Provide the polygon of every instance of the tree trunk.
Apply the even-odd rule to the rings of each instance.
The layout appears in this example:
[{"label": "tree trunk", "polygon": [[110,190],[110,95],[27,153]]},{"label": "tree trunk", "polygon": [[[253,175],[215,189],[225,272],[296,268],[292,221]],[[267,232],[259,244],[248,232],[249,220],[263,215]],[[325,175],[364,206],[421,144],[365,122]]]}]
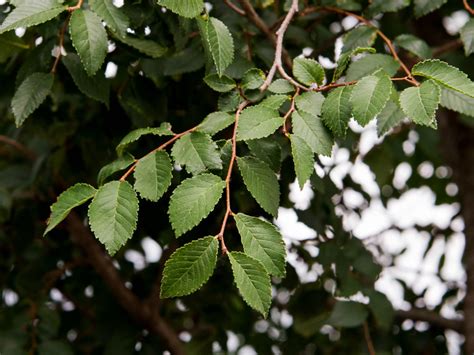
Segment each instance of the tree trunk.
[{"label": "tree trunk", "polygon": [[464,232],[465,236],[465,243],[464,262],[467,275],[466,289],[466,295],[464,301],[464,316],[465,354],[474,354],[474,128],[462,123],[459,119],[457,114],[452,112],[442,111],[439,116],[440,120],[440,124],[441,146],[444,152],[447,164],[453,169],[453,177],[459,189],[459,200],[461,204],[461,213],[464,220],[465,226]]}]

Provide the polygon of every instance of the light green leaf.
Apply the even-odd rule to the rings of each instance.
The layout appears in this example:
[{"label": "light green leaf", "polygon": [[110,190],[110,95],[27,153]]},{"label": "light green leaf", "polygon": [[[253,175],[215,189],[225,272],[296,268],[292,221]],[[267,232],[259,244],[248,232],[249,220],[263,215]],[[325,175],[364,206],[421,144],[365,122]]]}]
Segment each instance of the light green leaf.
[{"label": "light green leaf", "polygon": [[172,151],[173,158],[177,164],[185,165],[188,172],[195,175],[210,169],[222,169],[222,162],[216,144],[209,135],[199,132],[195,132],[185,135],[174,144]]},{"label": "light green leaf", "polygon": [[474,18],[471,18],[462,28],[460,31],[460,36],[463,43],[466,56],[468,56],[473,53],[474,53]]},{"label": "light green leaf", "polygon": [[73,12],[70,21],[70,33],[73,45],[80,57],[86,71],[92,77],[101,67],[106,57],[108,44],[107,35],[100,18],[93,11],[80,9]]},{"label": "light green leaf", "polygon": [[278,94],[284,94],[294,92],[295,90],[294,86],[291,83],[284,79],[278,79],[274,81],[273,81],[268,88],[268,91]]},{"label": "light green leaf", "polygon": [[112,181],[99,188],[89,208],[88,214],[90,226],[96,237],[106,248],[110,255],[114,255],[126,242],[132,235],[135,230],[138,217],[138,199],[135,192],[130,184],[125,181]]},{"label": "light green leaf", "polygon": [[351,57],[364,52],[374,53],[377,51],[373,48],[367,47],[358,47],[350,51],[342,53],[340,57],[337,62],[337,66],[334,72],[333,77],[333,82],[336,82],[342,75],[346,69],[350,62],[351,58]]},{"label": "light green leaf", "polygon": [[261,70],[256,68],[252,68],[252,69],[247,70],[244,75],[241,82],[241,86],[243,90],[252,90],[260,88],[261,85],[263,85],[265,78],[266,80],[265,73]]},{"label": "light green leaf", "polygon": [[244,182],[248,190],[262,208],[271,215],[276,217],[278,213],[279,202],[280,198],[280,192],[278,180],[276,174],[271,170],[269,166],[260,160],[254,157],[246,157],[242,158],[238,157],[237,160],[238,166]]},{"label": "light green leaf", "polygon": [[294,134],[290,136],[291,146],[291,150],[296,174],[300,189],[302,189],[313,173],[315,168],[314,167],[314,155],[310,147],[306,143],[303,139]]},{"label": "light green leaf", "polygon": [[65,219],[72,209],[81,205],[88,201],[89,199],[93,198],[97,190],[93,186],[86,184],[80,183],[71,187],[59,195],[56,202],[51,206],[51,214],[47,222],[47,227],[43,235],[45,235],[49,232]]},{"label": "light green leaf", "polygon": [[174,252],[166,262],[164,267],[160,293],[161,298],[179,297],[191,294],[200,288],[206,283],[211,276],[214,270],[217,261],[218,241],[215,237],[209,236],[186,244]]},{"label": "light green leaf", "polygon": [[271,287],[270,278],[262,264],[255,259],[243,253],[237,252],[232,252],[227,254],[231,264],[234,278],[236,285],[239,290],[242,297],[248,305],[259,312],[266,317],[271,303]]},{"label": "light green leaf", "polygon": [[105,22],[108,28],[120,35],[124,36],[129,26],[129,20],[125,13],[113,4],[113,0],[89,0],[89,5],[94,12]]},{"label": "light green leaf", "polygon": [[366,125],[381,112],[390,97],[392,86],[390,78],[385,72],[381,70],[374,74],[363,78],[354,86],[351,96],[352,109],[355,120],[362,126]]},{"label": "light green leaf", "polygon": [[234,56],[234,45],[232,36],[226,25],[221,21],[215,18],[211,17],[206,22],[205,26],[206,32],[206,39],[209,47],[208,48],[212,56],[218,75],[222,76],[228,66],[232,63]]},{"label": "light green leaf", "polygon": [[183,234],[197,225],[212,211],[219,200],[225,187],[225,182],[217,176],[212,174],[201,174],[185,180],[175,189],[171,197],[168,212],[171,224],[175,233],[178,238]]},{"label": "light green leaf", "polygon": [[434,60],[427,60],[417,63],[412,69],[412,75],[422,76],[433,80],[446,87],[474,98],[474,83],[469,79],[467,75],[458,69],[440,60],[432,59]]},{"label": "light green leaf", "polygon": [[109,81],[105,78],[104,73],[97,73],[93,76],[89,76],[84,69],[78,56],[74,53],[70,53],[61,59],[69,72],[74,82],[80,91],[87,96],[93,99],[101,102],[108,106],[109,100],[110,86]]},{"label": "light green leaf", "polygon": [[427,80],[418,87],[411,87],[404,90],[400,95],[400,104],[403,111],[412,121],[418,124],[430,126],[433,126],[435,118],[435,114],[441,99],[440,96],[441,94],[439,86],[434,82],[430,80]]},{"label": "light green leaf", "polygon": [[420,17],[425,15],[439,8],[447,2],[447,0],[414,0],[414,13],[416,17]]},{"label": "light green leaf", "polygon": [[173,12],[183,17],[190,18],[196,17],[202,12],[204,5],[203,0],[158,0],[158,4],[167,8]]},{"label": "light green leaf", "polygon": [[33,113],[41,104],[49,94],[52,88],[54,79],[53,75],[49,73],[34,73],[25,79],[17,89],[12,99],[11,105],[13,113],[15,117],[15,123],[18,128],[24,123],[25,119]]},{"label": "light green leaf", "polygon": [[382,69],[391,77],[396,74],[400,66],[398,62],[390,55],[382,54],[374,53],[376,54],[368,54],[364,57],[350,64],[346,76],[346,81],[353,81],[358,80],[377,71],[377,70]]},{"label": "light green leaf", "polygon": [[210,114],[204,119],[198,127],[197,131],[209,134],[209,135],[213,135],[217,133],[231,125],[234,121],[234,116],[229,114],[225,112],[218,111]]},{"label": "light green leaf", "polygon": [[260,261],[270,275],[281,277],[285,277],[285,259],[286,255],[285,246],[282,236],[275,226],[268,222],[257,218],[240,213],[234,216],[244,249],[244,253]]},{"label": "light green leaf", "polygon": [[368,311],[365,305],[357,302],[349,301],[337,301],[329,318],[328,323],[336,327],[357,327],[361,325],[365,321],[368,316]]},{"label": "light green leaf", "polygon": [[284,120],[277,111],[261,105],[257,105],[245,109],[241,112],[238,123],[237,136],[237,140],[246,140],[262,138],[270,135],[283,124]]},{"label": "light green leaf", "polygon": [[153,201],[158,201],[167,190],[171,184],[173,167],[168,154],[164,151],[157,151],[150,154],[139,160],[134,172],[135,182],[134,187],[141,197]]},{"label": "light green leaf", "polygon": [[322,106],[322,120],[331,130],[336,136],[344,137],[345,136],[349,121],[352,116],[352,106],[350,100],[352,92],[352,86],[344,86],[332,90],[328,95]]},{"label": "light green leaf", "polygon": [[419,38],[413,35],[409,34],[403,34],[396,37],[394,41],[395,44],[422,59],[429,58],[432,56],[432,51],[426,42]]},{"label": "light green leaf", "polygon": [[442,89],[441,98],[441,105],[449,109],[469,116],[474,117],[474,98],[469,97],[458,92],[448,89]]},{"label": "light green leaf", "polygon": [[377,36],[376,29],[365,25],[361,25],[349,31],[344,37],[343,40],[344,45],[342,49],[342,52],[352,51],[358,47],[370,47],[374,42]]},{"label": "light green leaf", "polygon": [[9,13],[0,27],[0,34],[20,27],[31,27],[48,21],[56,17],[62,12],[66,10],[66,7],[56,0],[37,0],[33,1],[25,1],[24,3],[20,3],[11,13]]},{"label": "light green leaf", "polygon": [[118,39],[121,42],[135,49],[144,54],[153,58],[159,58],[167,53],[167,48],[156,42],[152,40],[133,37],[131,36],[115,36],[114,38]]},{"label": "light green leaf", "polygon": [[230,91],[236,87],[236,82],[231,78],[226,75],[224,75],[220,76],[216,74],[210,74],[210,75],[205,76],[204,81],[209,87],[218,92],[226,92]]},{"label": "light green leaf", "polygon": [[330,134],[324,126],[321,119],[305,112],[301,112],[295,111],[292,115],[293,133],[303,139],[315,154],[321,154],[326,156],[330,156],[332,151],[333,140]]},{"label": "light green leaf", "polygon": [[321,110],[325,97],[321,93],[317,92],[309,91],[311,92],[306,92],[296,97],[295,102],[297,109],[318,117],[321,115]]},{"label": "light green leaf", "polygon": [[280,108],[285,102],[290,100],[290,96],[281,94],[275,94],[277,95],[272,95],[268,96],[259,103],[259,106],[263,106],[274,110],[279,110]]},{"label": "light green leaf", "polygon": [[393,127],[397,126],[398,124],[402,122],[405,117],[405,115],[398,105],[392,101],[390,99],[384,108],[381,112],[377,117],[377,132],[379,137],[380,137],[389,131]]},{"label": "light green leaf", "polygon": [[273,171],[277,172],[280,170],[282,155],[282,151],[279,142],[272,137],[268,137],[260,139],[246,141],[246,143],[249,148],[251,153],[256,157],[268,165]]},{"label": "light green leaf", "polygon": [[400,10],[410,5],[410,0],[372,0],[367,10],[369,17],[379,13],[391,12],[395,12]]},{"label": "light green leaf", "polygon": [[97,180],[99,186],[103,184],[106,179],[117,172],[125,169],[135,162],[134,157],[129,154],[123,156],[112,162],[102,167],[98,174]]},{"label": "light green leaf", "polygon": [[128,145],[139,140],[142,136],[147,135],[165,136],[169,136],[173,135],[170,123],[164,122],[158,127],[154,127],[140,128],[132,131],[127,134],[120,142],[116,147],[116,151],[119,156],[121,156]]},{"label": "light green leaf", "polygon": [[315,84],[322,85],[325,77],[324,69],[316,60],[307,58],[297,57],[293,62],[293,74],[297,80],[304,84],[308,85]]}]

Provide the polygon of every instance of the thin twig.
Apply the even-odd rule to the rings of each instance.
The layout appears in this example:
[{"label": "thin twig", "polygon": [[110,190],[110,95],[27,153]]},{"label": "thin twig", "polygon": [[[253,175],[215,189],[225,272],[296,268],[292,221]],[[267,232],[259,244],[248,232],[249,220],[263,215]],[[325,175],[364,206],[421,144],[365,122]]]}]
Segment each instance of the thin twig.
[{"label": "thin twig", "polygon": [[37,157],[36,153],[17,141],[4,135],[0,135],[0,142],[11,146],[27,157],[30,160],[34,161]]},{"label": "thin twig", "polygon": [[183,136],[196,130],[198,126],[196,126],[183,132],[175,135],[167,141],[161,145],[149,152],[145,155],[139,159],[135,160],[134,164],[125,172],[119,180],[121,181],[125,181],[131,173],[135,170],[138,163],[143,159],[151,154],[155,153],[157,151],[165,149],[167,147]]},{"label": "thin twig", "polygon": [[235,12],[240,15],[242,16],[246,16],[246,12],[245,11],[241,9],[237,6],[230,0],[224,0],[224,3]]},{"label": "thin twig", "polygon": [[81,8],[84,1],[85,0],[78,0],[77,4],[73,6],[68,7],[67,10],[67,11],[72,12]]},{"label": "thin twig", "polygon": [[233,167],[237,156],[237,130],[239,118],[242,111],[250,102],[248,100],[244,100],[239,106],[235,114],[235,118],[232,139],[232,151],[228,169],[225,181],[226,187],[226,210],[220,230],[216,237],[218,238],[221,244],[222,253],[227,255],[227,248],[225,244],[224,237],[224,233],[227,223],[229,216],[234,214],[231,209],[230,194],[230,179],[231,181]]},{"label": "thin twig", "polygon": [[64,46],[64,41],[65,33],[69,24],[70,19],[71,17],[71,13],[70,13],[65,22],[62,28],[61,28],[59,36],[58,51],[57,55],[51,70],[51,73],[55,74],[56,72],[57,67],[62,56],[62,50]]},{"label": "thin twig", "polygon": [[465,8],[470,14],[474,16],[474,9],[469,5],[467,0],[463,0],[463,3]]},{"label": "thin twig", "polygon": [[370,355],[376,355],[375,349],[372,341],[369,329],[367,322],[364,322],[363,325],[364,335],[368,350]]},{"label": "thin twig", "polygon": [[285,34],[292,19],[298,10],[298,0],[292,0],[292,4],[285,18],[276,33],[276,44],[274,61],[265,81],[260,88],[260,91],[265,91],[270,85],[277,70],[283,78],[287,80],[296,87],[303,90],[307,90],[307,88],[298,83],[292,78],[288,75],[283,67],[282,63],[283,43],[283,39]]},{"label": "thin twig", "polygon": [[296,91],[291,100],[290,108],[286,113],[284,117],[283,130],[283,134],[287,137],[289,137],[289,135],[287,127],[287,123],[288,119],[295,110],[295,102],[296,98],[299,94],[300,90],[299,88],[296,88]]}]

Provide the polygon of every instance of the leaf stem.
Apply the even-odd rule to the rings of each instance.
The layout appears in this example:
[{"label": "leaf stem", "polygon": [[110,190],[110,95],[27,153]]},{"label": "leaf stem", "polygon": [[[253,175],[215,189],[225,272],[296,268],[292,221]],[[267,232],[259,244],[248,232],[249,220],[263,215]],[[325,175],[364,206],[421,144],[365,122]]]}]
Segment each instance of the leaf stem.
[{"label": "leaf stem", "polygon": [[363,324],[364,338],[365,338],[369,354],[372,355],[376,355],[376,352],[374,347],[373,342],[371,338],[370,331],[366,320]]},{"label": "leaf stem", "polygon": [[227,223],[229,215],[234,215],[231,208],[230,195],[230,179],[231,181],[233,167],[237,156],[237,131],[239,119],[240,115],[243,110],[251,101],[245,100],[239,106],[235,114],[235,118],[232,139],[232,151],[228,169],[227,174],[225,179],[226,189],[226,210],[220,230],[216,237],[218,238],[221,244],[222,253],[225,255],[228,251],[224,239],[224,233]]},{"label": "leaf stem", "polygon": [[71,16],[71,12],[68,16],[61,29],[59,35],[58,52],[55,60],[52,67],[51,72],[53,74],[55,74],[58,65],[62,56],[62,49],[63,51],[65,33],[69,24],[69,23]]},{"label": "leaf stem", "polygon": [[85,0],[78,0],[77,4],[73,6],[68,7],[67,10],[67,11],[72,12],[81,8],[84,1]]},{"label": "leaf stem", "polygon": [[474,9],[469,5],[467,0],[463,0],[463,3],[465,8],[470,14],[474,16]]},{"label": "leaf stem", "polygon": [[295,102],[296,98],[299,94],[300,90],[299,88],[296,88],[296,91],[291,100],[290,108],[286,113],[284,116],[283,130],[283,134],[287,137],[289,137],[288,129],[287,127],[287,123],[288,119],[290,116],[295,110]]}]

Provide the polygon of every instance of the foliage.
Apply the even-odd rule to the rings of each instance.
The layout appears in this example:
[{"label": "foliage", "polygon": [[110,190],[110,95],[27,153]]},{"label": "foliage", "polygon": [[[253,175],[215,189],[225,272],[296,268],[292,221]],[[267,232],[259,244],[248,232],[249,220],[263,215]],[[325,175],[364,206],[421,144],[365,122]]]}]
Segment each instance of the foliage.
[{"label": "foliage", "polygon": [[[381,327],[377,347],[389,353],[394,346],[415,354],[417,349],[409,344],[410,332],[392,330],[394,312],[386,296],[374,289],[382,269],[366,246],[343,227],[339,188],[329,176],[331,167],[318,174],[314,171],[340,147],[349,148],[352,161],[362,158],[354,148],[358,138],[350,127],[357,122],[362,128],[375,120],[379,137],[397,130],[402,134],[386,137],[389,153],[375,151],[366,157],[382,190],[403,158],[399,153],[408,130],[419,130],[426,145],[439,134],[424,127],[437,128],[437,113],[445,108],[473,118],[474,84],[467,57],[474,52],[474,22],[472,18],[459,32],[464,54],[437,59],[429,38],[406,32],[410,20],[460,8],[442,1],[364,1],[245,1],[164,0],[127,2],[118,8],[111,0],[65,1],[13,1],[0,6],[0,80],[4,83],[0,101],[2,136],[7,143],[21,139],[28,147],[19,146],[29,163],[0,149],[0,220],[7,228],[0,232],[0,246],[12,247],[1,267],[14,272],[3,280],[21,296],[17,314],[0,315],[0,353],[17,354],[29,349],[40,354],[73,353],[67,333],[82,308],[78,306],[73,316],[48,306],[48,293],[71,263],[79,268],[77,280],[61,279],[62,293],[94,308],[92,317],[115,315],[101,322],[96,334],[88,334],[87,326],[77,324],[77,352],[132,353],[135,345],[145,343],[142,353],[155,353],[154,349],[180,351],[169,338],[164,344],[140,334],[143,327],[164,338],[163,325],[150,326],[164,320],[190,334],[188,353],[210,353],[213,341],[225,348],[226,330],[244,334],[245,342],[266,354],[274,341],[284,353],[312,353],[316,347],[323,353],[363,353],[372,340],[367,335],[368,323]],[[310,253],[304,243],[285,243],[281,231],[273,224],[281,206],[292,207],[288,185],[296,180],[300,190],[311,185],[316,195],[307,211],[297,211],[298,218],[316,231],[317,256]],[[73,240],[87,255],[101,249],[85,248],[76,230],[87,226],[107,251],[139,297],[151,293],[149,302],[159,310],[128,306],[130,290],[113,288],[119,277],[105,276],[117,271],[106,255],[91,259],[97,275],[81,269],[81,257],[68,241]],[[136,251],[145,236],[151,236],[164,252],[161,262],[136,273],[125,258],[128,251]],[[274,340],[253,329],[259,313],[271,323],[282,311],[292,315],[292,326],[273,324]],[[302,283],[293,264],[287,264],[289,251],[311,268],[318,264],[322,270],[316,282]],[[364,342],[355,330],[347,330],[348,337],[334,344],[320,330],[325,326],[364,329]],[[346,17],[357,19],[358,26],[332,34],[327,28]],[[121,306],[141,325],[131,325],[125,313],[116,314],[118,305],[107,302],[116,291]],[[356,182],[347,177],[343,184],[359,190],[367,202],[371,199]],[[94,304],[80,292],[91,284],[96,291]],[[108,344],[102,345],[100,334],[117,325]],[[51,204],[51,213],[44,227],[36,216],[46,219],[45,206]],[[335,60],[333,66],[322,65],[319,54]],[[33,317],[27,338],[19,329]],[[427,149],[422,154],[439,165],[438,157]],[[99,277],[105,277],[112,293],[107,293]],[[305,46],[315,50],[312,55],[300,54]],[[334,44],[338,37],[342,48],[334,55]],[[38,285],[45,274],[54,280]],[[367,296],[365,304],[352,296]],[[442,334],[435,328],[428,336]],[[36,238],[38,230],[48,238]],[[113,350],[123,341],[121,352]],[[285,301],[274,295],[288,295]],[[179,296],[180,302],[166,300]],[[31,194],[33,203],[24,200]]]}]

